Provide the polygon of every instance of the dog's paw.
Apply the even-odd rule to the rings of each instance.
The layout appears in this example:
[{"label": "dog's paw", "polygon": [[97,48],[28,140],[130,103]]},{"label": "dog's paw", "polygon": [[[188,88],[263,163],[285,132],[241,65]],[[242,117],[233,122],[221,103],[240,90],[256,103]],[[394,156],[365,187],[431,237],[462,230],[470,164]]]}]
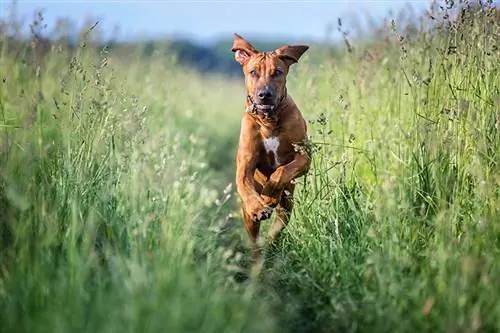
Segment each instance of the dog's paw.
[{"label": "dog's paw", "polygon": [[266,219],[270,218],[271,214],[272,214],[273,208],[264,204],[260,202],[257,202],[250,207],[248,207],[247,211],[251,218],[253,222],[259,222]]},{"label": "dog's paw", "polygon": [[267,206],[264,207],[259,211],[254,212],[254,214],[252,214],[252,220],[255,222],[259,222],[266,219],[270,218],[273,210],[271,207]]}]

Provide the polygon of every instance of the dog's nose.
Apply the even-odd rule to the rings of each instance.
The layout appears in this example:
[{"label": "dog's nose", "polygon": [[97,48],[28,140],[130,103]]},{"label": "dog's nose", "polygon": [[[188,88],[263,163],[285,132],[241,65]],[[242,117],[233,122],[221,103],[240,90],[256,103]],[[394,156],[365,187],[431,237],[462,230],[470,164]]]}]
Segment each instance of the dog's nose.
[{"label": "dog's nose", "polygon": [[274,94],[273,90],[268,87],[266,87],[260,90],[259,91],[257,95],[260,100],[268,100],[274,98]]}]

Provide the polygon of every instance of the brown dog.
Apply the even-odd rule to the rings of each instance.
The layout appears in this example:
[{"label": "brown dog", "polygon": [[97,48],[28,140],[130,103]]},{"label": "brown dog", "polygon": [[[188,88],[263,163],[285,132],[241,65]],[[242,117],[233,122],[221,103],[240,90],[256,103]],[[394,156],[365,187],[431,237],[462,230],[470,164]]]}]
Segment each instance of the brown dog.
[{"label": "brown dog", "polygon": [[296,149],[299,145],[307,143],[307,126],[297,106],[287,92],[286,85],[286,77],[292,64],[297,63],[300,57],[308,50],[309,46],[303,45],[285,45],[271,52],[260,52],[238,34],[234,34],[234,42],[232,48],[237,62],[241,64],[245,77],[246,95],[246,110],[241,123],[241,129],[236,159],[236,186],[242,202],[242,210],[245,228],[251,239],[253,245],[252,254],[252,263],[254,267],[260,262],[260,247],[258,243],[260,222],[270,217],[274,207],[277,215],[267,235],[273,243],[288,223],[293,205],[294,179],[307,173],[310,165],[310,155],[303,149]]}]

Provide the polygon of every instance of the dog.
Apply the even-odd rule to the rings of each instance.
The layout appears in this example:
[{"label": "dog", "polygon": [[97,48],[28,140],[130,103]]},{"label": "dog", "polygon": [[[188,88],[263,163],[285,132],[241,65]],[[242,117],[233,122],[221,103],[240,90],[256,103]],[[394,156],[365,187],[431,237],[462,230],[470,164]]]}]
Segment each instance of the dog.
[{"label": "dog", "polygon": [[311,155],[309,151],[299,147],[307,147],[307,124],[299,109],[287,91],[286,79],[291,66],[297,63],[303,54],[309,49],[309,45],[285,45],[273,51],[261,52],[255,48],[241,36],[235,33],[232,48],[235,60],[242,66],[246,91],[245,112],[241,121],[239,141],[236,154],[236,187],[240,200],[244,226],[252,244],[252,274],[259,274],[261,250],[259,244],[260,222],[269,218],[275,208],[276,218],[270,228],[268,235],[269,240],[273,245],[289,221],[293,206],[294,180],[308,173],[311,162]]}]

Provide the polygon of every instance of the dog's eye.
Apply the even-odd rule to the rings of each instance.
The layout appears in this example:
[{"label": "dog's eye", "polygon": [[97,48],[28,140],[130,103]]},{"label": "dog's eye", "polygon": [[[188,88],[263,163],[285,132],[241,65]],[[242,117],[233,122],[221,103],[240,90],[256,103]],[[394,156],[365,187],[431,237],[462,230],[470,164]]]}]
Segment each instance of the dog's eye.
[{"label": "dog's eye", "polygon": [[278,77],[282,75],[283,73],[284,72],[279,69],[276,69],[272,76],[274,77]]},{"label": "dog's eye", "polygon": [[249,71],[249,73],[252,77],[256,77],[257,75],[257,73],[255,69],[253,69]]}]

